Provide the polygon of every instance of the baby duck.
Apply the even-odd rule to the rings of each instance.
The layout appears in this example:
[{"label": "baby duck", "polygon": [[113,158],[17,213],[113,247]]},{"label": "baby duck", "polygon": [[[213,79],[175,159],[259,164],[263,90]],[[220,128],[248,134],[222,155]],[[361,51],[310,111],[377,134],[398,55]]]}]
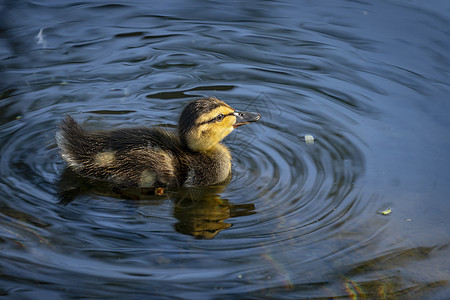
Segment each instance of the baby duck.
[{"label": "baby duck", "polygon": [[71,169],[80,175],[90,179],[104,181],[123,187],[186,187],[214,185],[224,181],[231,175],[231,156],[227,147],[220,143],[230,133],[239,126],[257,121],[262,117],[258,113],[238,112],[224,102],[212,97],[189,101],[183,110],[178,121],[178,132],[172,131],[159,127],[146,127],[124,128],[107,131],[85,131],[68,114],[60,125],[56,137],[57,144],[61,151],[61,155]]}]

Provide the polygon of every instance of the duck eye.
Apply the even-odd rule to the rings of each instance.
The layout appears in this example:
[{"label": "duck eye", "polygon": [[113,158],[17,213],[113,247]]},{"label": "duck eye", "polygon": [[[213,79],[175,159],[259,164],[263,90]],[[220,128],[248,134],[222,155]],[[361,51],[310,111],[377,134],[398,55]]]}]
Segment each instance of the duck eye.
[{"label": "duck eye", "polygon": [[220,114],[214,119],[219,122],[223,120],[224,116],[224,114]]}]

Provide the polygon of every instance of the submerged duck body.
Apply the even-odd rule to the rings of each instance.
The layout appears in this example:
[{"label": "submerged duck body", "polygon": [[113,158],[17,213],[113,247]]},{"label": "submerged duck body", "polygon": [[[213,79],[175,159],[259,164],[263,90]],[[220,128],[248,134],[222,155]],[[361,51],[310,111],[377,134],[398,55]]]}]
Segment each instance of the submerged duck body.
[{"label": "submerged duck body", "polygon": [[224,102],[212,97],[190,101],[183,110],[179,119],[177,132],[158,127],[143,127],[125,128],[107,131],[87,131],[82,128],[69,116],[64,119],[56,135],[57,144],[61,150],[61,155],[71,169],[80,175],[90,179],[110,182],[116,185],[127,187],[185,187],[214,185],[227,179],[231,173],[231,156],[227,147],[220,143],[223,139],[237,127],[260,119],[260,114],[237,112]]}]

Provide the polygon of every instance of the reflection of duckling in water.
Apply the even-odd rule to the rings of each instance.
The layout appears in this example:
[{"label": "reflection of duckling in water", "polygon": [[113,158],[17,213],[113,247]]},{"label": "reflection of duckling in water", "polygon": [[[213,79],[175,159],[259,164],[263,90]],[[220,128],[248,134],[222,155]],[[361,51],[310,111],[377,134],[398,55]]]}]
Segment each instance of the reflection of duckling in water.
[{"label": "reflection of duckling in water", "polygon": [[220,143],[223,139],[237,127],[261,119],[258,113],[237,112],[225,103],[212,97],[190,101],[180,115],[178,126],[178,133],[171,132],[163,128],[152,128],[142,127],[117,129],[109,131],[84,131],[69,115],[62,123],[56,137],[63,158],[77,174],[90,179],[109,182],[122,187],[185,187],[213,185],[224,181],[231,175],[231,156],[228,149]]},{"label": "reflection of duckling in water", "polygon": [[106,182],[99,182],[86,179],[78,175],[69,168],[66,168],[60,177],[58,182],[59,194],[59,204],[67,205],[80,196],[94,194],[98,196],[104,196],[116,198],[127,199],[124,205],[132,204],[137,206],[144,211],[148,208],[153,215],[154,207],[169,201],[173,201],[173,216],[178,220],[174,225],[177,232],[184,234],[193,236],[198,239],[213,239],[219,232],[232,226],[233,225],[225,221],[228,219],[251,215],[256,213],[254,204],[250,203],[242,204],[234,204],[229,200],[221,198],[221,194],[226,186],[226,182],[212,186],[202,187],[180,188],[176,188],[168,190],[164,197],[158,196],[148,192],[152,189],[136,188],[131,188],[121,189],[116,186],[112,186]]},{"label": "reflection of duckling in water", "polygon": [[233,225],[224,221],[230,218],[255,214],[255,208],[254,204],[238,204],[240,205],[231,204],[228,200],[220,198],[219,194],[224,188],[223,184],[210,187],[185,191],[179,191],[176,205],[174,207],[174,217],[179,220],[175,225],[175,229],[179,232],[184,234],[191,235],[198,239],[212,239],[222,230],[229,228]]}]

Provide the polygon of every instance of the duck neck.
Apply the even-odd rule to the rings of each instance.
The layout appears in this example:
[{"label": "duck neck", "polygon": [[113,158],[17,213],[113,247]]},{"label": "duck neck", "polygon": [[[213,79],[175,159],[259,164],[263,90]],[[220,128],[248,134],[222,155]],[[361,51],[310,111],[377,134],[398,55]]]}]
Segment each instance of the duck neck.
[{"label": "duck neck", "polygon": [[219,143],[207,151],[195,151],[189,156],[188,161],[189,169],[188,178],[183,185],[188,187],[191,186],[204,186],[217,184],[226,180],[231,175],[231,156],[227,147]]},{"label": "duck neck", "polygon": [[215,141],[208,139],[202,139],[202,138],[198,136],[194,136],[193,133],[179,133],[180,141],[182,146],[186,149],[188,149],[193,152],[205,152],[214,151],[217,147],[221,147],[220,140]]}]

